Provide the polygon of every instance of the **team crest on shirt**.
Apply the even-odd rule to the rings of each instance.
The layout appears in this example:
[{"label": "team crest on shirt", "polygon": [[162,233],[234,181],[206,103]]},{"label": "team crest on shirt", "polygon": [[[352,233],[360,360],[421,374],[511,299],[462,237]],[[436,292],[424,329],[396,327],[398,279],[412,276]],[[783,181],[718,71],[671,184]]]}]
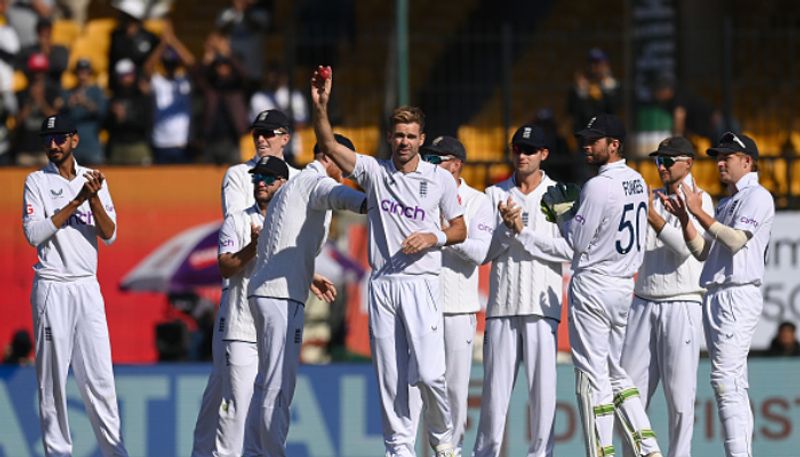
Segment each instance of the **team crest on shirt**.
[{"label": "team crest on shirt", "polygon": [[422,181],[420,182],[419,191],[419,196],[423,198],[428,196],[427,195],[427,181]]},{"label": "team crest on shirt", "polygon": [[62,197],[63,195],[63,188],[57,191],[52,189],[50,189],[51,196],[53,199],[57,199]]}]

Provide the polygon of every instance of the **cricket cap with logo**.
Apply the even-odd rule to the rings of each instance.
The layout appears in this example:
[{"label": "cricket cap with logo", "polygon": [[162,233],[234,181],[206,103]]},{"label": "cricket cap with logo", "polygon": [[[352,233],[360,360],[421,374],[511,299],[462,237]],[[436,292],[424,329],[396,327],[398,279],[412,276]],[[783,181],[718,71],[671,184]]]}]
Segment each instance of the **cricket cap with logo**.
[{"label": "cricket cap with logo", "polygon": [[733,132],[725,132],[720,138],[718,145],[707,150],[707,154],[712,157],[716,157],[719,153],[725,155],[740,152],[757,159],[759,155],[759,151],[755,142],[752,138],[743,134],[737,134]]},{"label": "cricket cap with logo", "polygon": [[261,158],[257,164],[248,172],[252,174],[269,175],[287,179],[289,178],[289,170],[285,161],[277,157],[271,156],[266,156]]},{"label": "cricket cap with logo", "polygon": [[587,140],[593,140],[601,138],[613,138],[623,142],[626,134],[624,125],[620,118],[612,114],[601,113],[591,118],[585,128],[575,133],[575,136]]},{"label": "cricket cap with logo", "polygon": [[535,149],[547,148],[548,146],[545,137],[544,131],[540,126],[531,124],[525,124],[518,129],[514,134],[511,141],[512,145],[534,148]]},{"label": "cricket cap with logo", "polygon": [[275,109],[263,110],[258,114],[251,125],[251,129],[262,129],[267,130],[284,129],[289,132],[290,128],[290,120],[283,112]]},{"label": "cricket cap with logo", "polygon": [[648,155],[652,157],[659,156],[665,156],[674,157],[683,156],[694,157],[695,155],[694,147],[690,141],[684,137],[676,136],[662,140],[657,149]]},{"label": "cricket cap with logo", "polygon": [[43,120],[39,134],[41,136],[57,134],[75,134],[77,131],[69,116],[61,114],[59,115],[53,115],[48,117]]},{"label": "cricket cap with logo", "polygon": [[464,145],[457,139],[450,136],[438,136],[428,145],[422,147],[420,153],[442,156],[452,156],[464,162],[467,160],[467,155]]}]

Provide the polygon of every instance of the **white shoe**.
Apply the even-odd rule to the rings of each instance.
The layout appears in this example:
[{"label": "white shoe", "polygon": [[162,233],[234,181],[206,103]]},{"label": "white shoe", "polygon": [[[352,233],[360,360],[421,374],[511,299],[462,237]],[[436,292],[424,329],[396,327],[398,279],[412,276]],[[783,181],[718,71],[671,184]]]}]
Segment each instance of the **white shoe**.
[{"label": "white shoe", "polygon": [[456,457],[454,450],[451,445],[441,445],[437,446],[435,457]]},{"label": "white shoe", "polygon": [[645,457],[663,457],[663,456],[660,452],[656,451],[657,452],[653,452],[646,455]]}]

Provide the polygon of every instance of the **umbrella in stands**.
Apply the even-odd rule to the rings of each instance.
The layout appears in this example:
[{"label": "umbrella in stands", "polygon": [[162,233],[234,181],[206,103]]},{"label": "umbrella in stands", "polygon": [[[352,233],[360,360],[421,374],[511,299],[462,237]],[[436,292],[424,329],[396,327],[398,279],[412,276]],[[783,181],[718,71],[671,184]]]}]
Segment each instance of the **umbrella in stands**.
[{"label": "umbrella in stands", "polygon": [[200,287],[220,285],[222,279],[217,266],[217,255],[218,233],[221,226],[221,222],[213,222],[185,230],[162,244],[140,262],[122,279],[120,286],[121,290],[165,292],[172,293],[190,291]]}]

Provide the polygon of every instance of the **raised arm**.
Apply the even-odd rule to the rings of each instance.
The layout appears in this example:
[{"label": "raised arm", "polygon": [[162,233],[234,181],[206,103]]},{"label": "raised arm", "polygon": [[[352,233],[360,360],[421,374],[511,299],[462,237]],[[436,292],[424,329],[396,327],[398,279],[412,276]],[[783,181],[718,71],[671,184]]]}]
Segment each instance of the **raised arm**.
[{"label": "raised arm", "polygon": [[332,71],[330,67],[324,67],[320,66],[314,73],[311,80],[311,91],[313,124],[317,143],[324,154],[334,161],[346,176],[351,175],[355,169],[356,161],[356,152],[338,143],[335,139],[328,115],[327,108],[332,87]]}]

